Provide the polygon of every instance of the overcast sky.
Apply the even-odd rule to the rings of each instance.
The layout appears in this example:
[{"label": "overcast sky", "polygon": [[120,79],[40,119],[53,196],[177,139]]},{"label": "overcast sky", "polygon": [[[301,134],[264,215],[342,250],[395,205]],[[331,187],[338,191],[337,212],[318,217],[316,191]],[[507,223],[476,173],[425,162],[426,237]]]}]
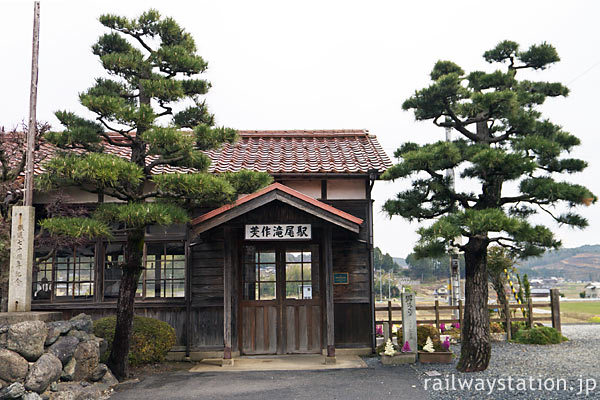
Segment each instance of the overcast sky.
[{"label": "overcast sky", "polygon": [[[219,124],[239,129],[322,129],[365,128],[376,135],[389,156],[404,141],[428,142],[443,139],[444,132],[429,122],[415,122],[412,113],[402,111],[401,103],[416,90],[428,85],[430,69],[438,59],[450,59],[468,70],[493,68],[481,58],[483,52],[506,38],[525,46],[546,41],[556,46],[562,61],[548,70],[529,75],[530,79],[561,81],[571,89],[570,97],[550,100],[543,109],[546,116],[580,138],[583,145],[572,154],[590,162],[587,171],[569,178],[600,194],[599,156],[600,142],[596,120],[599,111],[598,92],[600,85],[600,43],[599,4],[594,1],[359,1],[130,1],[63,1],[41,0],[41,23],[38,119],[48,121],[58,130],[59,125],[53,114],[57,109],[68,109],[85,115],[85,109],[78,103],[77,94],[92,85],[94,78],[103,74],[99,61],[90,51],[91,44],[105,31],[96,19],[103,13],[114,13],[132,17],[152,7],[175,19],[194,36],[200,53],[210,64],[206,77],[214,84],[207,100]],[[0,89],[1,93],[0,124],[8,129],[27,117],[30,73],[33,1],[0,1]],[[390,219],[380,211],[383,202],[409,183],[377,182],[375,186],[375,245],[394,256],[406,257],[417,239],[417,223],[410,224],[397,217]],[[590,227],[582,232],[559,226],[546,220],[566,247],[600,243],[600,208],[595,205],[581,210],[589,220]]]}]

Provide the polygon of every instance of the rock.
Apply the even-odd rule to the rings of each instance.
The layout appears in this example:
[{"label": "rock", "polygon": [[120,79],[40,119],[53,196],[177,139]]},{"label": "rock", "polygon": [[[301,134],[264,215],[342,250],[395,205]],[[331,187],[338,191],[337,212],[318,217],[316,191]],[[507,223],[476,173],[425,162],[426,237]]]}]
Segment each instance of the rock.
[{"label": "rock", "polygon": [[8,382],[4,381],[5,380],[0,379],[0,389],[4,388],[4,387],[8,386]]},{"label": "rock", "polygon": [[96,382],[101,380],[108,371],[108,367],[104,364],[99,364],[96,368],[92,373],[90,377],[91,382]]},{"label": "rock", "polygon": [[47,322],[48,329],[54,329],[58,331],[59,331],[60,335],[62,335],[66,334],[71,330],[72,326],[70,322],[68,321],[53,321],[48,323]]},{"label": "rock", "polygon": [[75,358],[71,358],[68,362],[64,367],[61,375],[61,379],[65,381],[72,381],[75,371],[76,366],[76,362]]},{"label": "rock", "polygon": [[48,352],[56,356],[60,360],[63,365],[66,365],[68,361],[72,358],[78,345],[80,341],[76,337],[72,336],[63,336],[58,339],[55,343],[48,348]]},{"label": "rock", "polygon": [[108,342],[103,338],[97,338],[97,340],[99,344],[99,350],[101,355],[105,353],[108,349]]},{"label": "rock", "polygon": [[69,320],[69,322],[73,328],[78,330],[83,331],[89,334],[93,332],[93,322],[91,316],[86,314],[82,313],[74,317]]},{"label": "rock", "polygon": [[22,400],[40,400],[42,399],[38,393],[34,392],[27,392],[22,398]]},{"label": "rock", "polygon": [[45,346],[49,346],[56,342],[56,340],[60,337],[61,333],[60,330],[54,327],[48,327],[48,333],[45,342]]},{"label": "rock", "polygon": [[108,386],[109,387],[113,387],[120,383],[119,382],[114,376],[110,370],[109,368],[100,382]]},{"label": "rock", "polygon": [[7,341],[8,335],[5,331],[5,333],[0,333],[0,348],[6,348],[7,346]]},{"label": "rock", "polygon": [[8,332],[7,348],[20,354],[29,361],[35,361],[44,353],[44,344],[48,330],[45,323],[41,321],[24,321],[10,326]]},{"label": "rock", "polygon": [[0,390],[0,399],[21,399],[25,392],[25,388],[24,387],[21,383],[15,382],[7,387]]},{"label": "rock", "polygon": [[49,389],[53,392],[57,392],[58,390],[58,386],[57,382],[52,382],[50,385]]},{"label": "rock", "polygon": [[96,385],[91,385],[84,388],[77,394],[75,399],[78,400],[96,400],[101,398],[102,396],[102,391],[100,387]]},{"label": "rock", "polygon": [[97,367],[99,362],[99,347],[97,342],[94,341],[80,342],[75,351],[74,356],[76,360],[75,375],[74,373],[73,379],[77,381],[86,380],[89,378]]},{"label": "rock", "polygon": [[74,392],[70,391],[59,391],[59,392],[51,394],[49,397],[50,400],[76,400],[76,395]]},{"label": "rock", "polygon": [[17,353],[6,349],[0,349],[0,379],[9,382],[22,381],[27,375],[29,367],[27,360]]},{"label": "rock", "polygon": [[8,332],[9,325],[0,325],[0,334]]},{"label": "rock", "polygon": [[80,342],[84,342],[89,341],[95,338],[95,336],[87,333],[83,331],[73,329],[66,335],[77,338]]},{"label": "rock", "polygon": [[58,358],[52,354],[48,353],[45,353],[35,362],[30,371],[25,382],[25,388],[38,393],[43,393],[48,387],[52,383],[60,378],[62,370],[62,364]]}]

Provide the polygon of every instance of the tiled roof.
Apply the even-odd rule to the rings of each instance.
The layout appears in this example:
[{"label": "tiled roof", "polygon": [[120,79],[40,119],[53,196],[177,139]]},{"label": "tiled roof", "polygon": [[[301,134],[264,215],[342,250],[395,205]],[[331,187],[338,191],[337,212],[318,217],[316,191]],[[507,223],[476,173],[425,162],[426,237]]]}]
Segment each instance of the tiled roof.
[{"label": "tiled roof", "polygon": [[[208,171],[217,173],[238,171],[244,169],[266,172],[273,174],[306,173],[318,174],[323,173],[334,173],[365,174],[372,170],[382,173],[393,164],[381,147],[374,135],[370,135],[367,130],[291,130],[289,131],[238,131],[241,140],[233,144],[226,144],[219,149],[205,152],[213,160]],[[105,143],[105,152],[129,159],[130,149]],[[153,168],[152,172],[156,174],[178,172],[193,172],[193,169],[161,165]],[[36,158],[47,160],[56,150],[53,145],[42,143]],[[43,171],[43,162],[36,164],[36,174]],[[155,157],[148,157],[146,162],[151,162]]]},{"label": "tiled roof", "polygon": [[381,173],[392,165],[388,157],[379,144],[375,136],[369,134],[367,130],[292,130],[288,131],[237,131],[241,139],[233,145],[226,145],[220,149],[207,152],[212,159],[211,172],[234,172],[244,168],[275,174],[296,173],[368,173],[371,169]]},{"label": "tiled roof", "polygon": [[204,223],[235,208],[274,191],[280,191],[300,200],[310,204],[318,208],[327,213],[332,214],[345,220],[357,225],[361,225],[363,220],[350,214],[336,208],[306,195],[280,183],[274,183],[254,193],[240,197],[234,204],[227,204],[221,207],[199,216],[191,221],[192,227]]}]

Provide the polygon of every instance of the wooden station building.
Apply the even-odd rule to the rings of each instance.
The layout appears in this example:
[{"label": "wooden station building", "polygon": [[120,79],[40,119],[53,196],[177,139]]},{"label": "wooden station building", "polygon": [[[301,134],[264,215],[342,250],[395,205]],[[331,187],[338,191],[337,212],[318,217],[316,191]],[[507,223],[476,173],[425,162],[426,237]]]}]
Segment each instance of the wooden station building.
[{"label": "wooden station building", "polygon": [[[374,348],[373,240],[373,202],[371,196],[374,181],[392,164],[374,136],[365,130],[239,131],[240,141],[208,153],[212,160],[211,171],[217,173],[247,169],[270,172],[276,182],[255,193],[242,196],[234,203],[212,210],[197,210],[190,224],[148,228],[144,253],[145,269],[139,283],[135,313],[164,320],[175,328],[177,336],[175,351],[190,353],[217,352],[225,358],[237,355],[316,353],[335,355],[335,348]],[[114,313],[120,277],[119,261],[123,259],[123,241],[116,237],[109,242],[99,240],[88,247],[62,249],[49,259],[38,259],[34,267],[33,310],[62,310],[67,316],[83,312],[97,318]],[[97,202],[95,195],[73,192],[76,203]],[[39,193],[34,201],[40,209],[49,198]],[[45,254],[44,249],[36,249],[37,256]],[[121,151],[107,145],[106,151]]]}]

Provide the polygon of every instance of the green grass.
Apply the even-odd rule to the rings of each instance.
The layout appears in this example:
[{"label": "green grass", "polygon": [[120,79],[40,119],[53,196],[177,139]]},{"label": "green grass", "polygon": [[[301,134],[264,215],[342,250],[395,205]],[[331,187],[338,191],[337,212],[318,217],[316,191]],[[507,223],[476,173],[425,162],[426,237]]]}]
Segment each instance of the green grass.
[{"label": "green grass", "polygon": [[561,302],[560,307],[562,312],[570,312],[587,313],[596,315],[600,315],[600,301],[588,302],[589,301],[582,302]]},{"label": "green grass", "polygon": [[587,301],[585,302],[561,302],[560,306],[562,319],[564,323],[575,322],[596,322],[600,320],[600,301],[595,301],[591,302]]}]

